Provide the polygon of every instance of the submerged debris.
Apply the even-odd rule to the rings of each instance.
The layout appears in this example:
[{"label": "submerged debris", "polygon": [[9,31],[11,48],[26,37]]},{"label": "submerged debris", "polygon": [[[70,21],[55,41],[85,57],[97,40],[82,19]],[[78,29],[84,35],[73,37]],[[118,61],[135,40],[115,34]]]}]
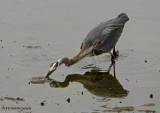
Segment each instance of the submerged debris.
[{"label": "submerged debris", "polygon": [[19,101],[24,101],[24,99],[22,98],[17,97],[16,100]]}]

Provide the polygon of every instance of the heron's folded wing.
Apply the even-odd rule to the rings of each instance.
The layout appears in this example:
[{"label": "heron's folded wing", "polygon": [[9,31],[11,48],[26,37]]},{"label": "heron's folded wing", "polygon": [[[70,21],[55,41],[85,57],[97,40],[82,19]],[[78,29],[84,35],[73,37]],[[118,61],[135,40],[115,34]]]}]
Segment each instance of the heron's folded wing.
[{"label": "heron's folded wing", "polygon": [[109,26],[107,27],[102,31],[100,39],[102,44],[105,40],[107,40],[108,37],[112,35],[111,34],[115,32],[116,31],[118,27],[116,26]]}]

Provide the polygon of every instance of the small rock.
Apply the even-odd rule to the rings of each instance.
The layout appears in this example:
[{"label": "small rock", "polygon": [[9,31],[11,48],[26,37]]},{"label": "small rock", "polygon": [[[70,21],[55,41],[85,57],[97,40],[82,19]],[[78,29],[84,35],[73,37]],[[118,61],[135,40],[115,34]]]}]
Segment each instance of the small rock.
[{"label": "small rock", "polygon": [[41,106],[44,106],[44,102],[41,102]]},{"label": "small rock", "polygon": [[122,103],[122,101],[119,101],[119,103]]},{"label": "small rock", "polygon": [[70,103],[70,99],[69,97],[66,101],[69,103]]},{"label": "small rock", "polygon": [[1,42],[3,41],[1,40],[0,40]]},{"label": "small rock", "polygon": [[145,64],[146,63],[149,61],[145,60]]},{"label": "small rock", "polygon": [[46,104],[46,101],[44,101],[40,103],[42,107],[43,106]]},{"label": "small rock", "polygon": [[2,48],[4,48],[3,45]]},{"label": "small rock", "polygon": [[150,98],[153,98],[153,94],[150,94]]}]

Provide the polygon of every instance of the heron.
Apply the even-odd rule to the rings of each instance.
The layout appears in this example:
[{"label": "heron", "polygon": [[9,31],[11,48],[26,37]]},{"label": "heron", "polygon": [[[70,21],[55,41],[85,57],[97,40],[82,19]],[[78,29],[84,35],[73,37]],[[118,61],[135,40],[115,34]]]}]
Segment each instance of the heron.
[{"label": "heron", "polygon": [[[97,26],[92,29],[87,35],[85,39],[83,41],[80,48],[80,52],[75,56],[72,58],[65,57],[61,58],[55,62],[53,62],[50,66],[49,70],[45,78],[49,78],[49,77],[60,65],[64,64],[68,67],[76,63],[82,59],[87,56],[95,56],[100,55],[103,53],[110,53],[110,54],[114,59],[119,54],[118,50],[116,51],[115,52],[115,47],[118,40],[122,33],[125,23],[129,20],[128,16],[124,13],[121,13],[115,18],[101,23]],[[110,51],[113,49],[113,52]]]}]

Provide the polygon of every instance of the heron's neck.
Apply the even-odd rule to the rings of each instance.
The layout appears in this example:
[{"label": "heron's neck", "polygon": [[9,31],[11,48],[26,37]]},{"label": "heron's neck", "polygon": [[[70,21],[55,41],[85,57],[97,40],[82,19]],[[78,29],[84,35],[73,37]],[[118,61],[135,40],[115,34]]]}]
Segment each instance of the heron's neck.
[{"label": "heron's neck", "polygon": [[64,64],[67,66],[70,66],[76,63],[78,60],[77,61],[74,57],[70,59],[66,57],[62,58],[58,60],[59,64],[59,65]]},{"label": "heron's neck", "polygon": [[80,60],[84,58],[85,56],[89,55],[94,48],[94,46],[92,46],[90,47],[86,49],[87,48],[81,49],[81,50],[77,55],[70,59],[66,57],[64,57],[58,60],[59,64],[60,67],[61,64],[65,64],[66,66],[70,66],[76,63]]}]

